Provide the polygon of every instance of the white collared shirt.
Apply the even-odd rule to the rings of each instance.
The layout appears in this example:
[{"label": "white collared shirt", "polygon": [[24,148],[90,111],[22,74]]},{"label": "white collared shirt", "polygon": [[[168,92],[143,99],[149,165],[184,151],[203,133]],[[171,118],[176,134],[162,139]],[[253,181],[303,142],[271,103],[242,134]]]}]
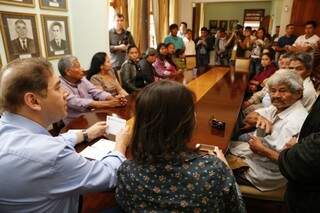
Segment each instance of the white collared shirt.
[{"label": "white collared shirt", "polygon": [[[256,110],[257,113],[266,118],[272,122],[272,133],[262,138],[264,145],[276,151],[280,152],[288,141],[295,135],[299,133],[304,121],[308,114],[307,110],[305,109],[300,100],[299,100],[285,110],[280,113],[276,114],[277,108],[273,106]],[[270,160],[269,158],[253,153],[250,148],[248,143],[242,143],[238,146],[236,146],[230,150],[232,154],[245,157],[246,162],[249,166],[249,170],[245,173],[245,177],[257,188],[262,191],[272,190],[283,187],[287,182],[280,172],[277,163]],[[253,135],[257,135],[256,130]]]},{"label": "white collared shirt", "polygon": [[185,37],[183,37],[183,41],[185,46],[185,55],[195,55],[196,53],[195,48],[195,44],[193,40],[192,39],[190,40]]},{"label": "white collared shirt", "polygon": [[309,111],[311,110],[311,108],[316,100],[318,96],[313,83],[310,78],[311,77],[307,77],[303,82],[303,95],[302,102],[305,108]]},{"label": "white collared shirt", "polygon": [[298,37],[293,45],[294,46],[300,46],[305,47],[310,46],[314,49],[313,50],[317,47],[317,43],[320,39],[320,37],[315,34],[309,38],[306,38],[306,35],[302,35]]}]

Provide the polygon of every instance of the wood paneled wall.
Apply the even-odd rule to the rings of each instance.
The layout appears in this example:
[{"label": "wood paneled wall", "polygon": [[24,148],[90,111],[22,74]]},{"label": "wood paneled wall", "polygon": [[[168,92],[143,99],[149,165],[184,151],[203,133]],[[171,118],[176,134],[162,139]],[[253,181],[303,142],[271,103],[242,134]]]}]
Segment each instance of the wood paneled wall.
[{"label": "wood paneled wall", "polygon": [[294,0],[292,10],[291,19],[291,23],[295,25],[296,32],[299,34],[304,34],[304,23],[310,20],[316,20],[318,24],[317,31],[316,30],[317,35],[320,35],[320,0]]}]

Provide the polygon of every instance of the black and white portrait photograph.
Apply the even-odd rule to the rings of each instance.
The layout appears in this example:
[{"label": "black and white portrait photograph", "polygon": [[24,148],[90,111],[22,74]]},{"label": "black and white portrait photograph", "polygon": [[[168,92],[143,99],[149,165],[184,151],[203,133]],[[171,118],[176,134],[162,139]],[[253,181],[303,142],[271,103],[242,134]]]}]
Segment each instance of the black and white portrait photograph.
[{"label": "black and white portrait photograph", "polygon": [[1,26],[4,43],[5,48],[8,62],[13,60],[17,58],[23,58],[40,57],[40,49],[39,42],[38,31],[35,14],[16,13],[6,12],[1,12]]},{"label": "black and white portrait photograph", "polygon": [[218,27],[218,20],[209,20],[209,27],[210,31],[212,29],[217,29]]},{"label": "black and white portrait photograph", "polygon": [[228,30],[228,20],[220,20],[219,23],[219,28],[222,29]]},{"label": "black and white portrait photograph", "polygon": [[34,7],[34,5],[35,7],[34,0],[0,0],[0,4],[4,3],[3,4],[13,5],[27,7]]},{"label": "black and white portrait photograph", "polygon": [[67,0],[39,0],[40,6],[40,8],[44,9],[55,10],[60,10],[67,11],[68,8],[67,3],[68,3]]},{"label": "black and white portrait photograph", "polygon": [[229,20],[229,30],[230,32],[236,28],[236,25],[240,22],[237,20]]},{"label": "black and white portrait photograph", "polygon": [[43,31],[45,40],[46,54],[48,58],[54,58],[69,54],[71,54],[71,44],[69,35],[68,18],[63,16],[42,15],[41,18],[42,16]]}]

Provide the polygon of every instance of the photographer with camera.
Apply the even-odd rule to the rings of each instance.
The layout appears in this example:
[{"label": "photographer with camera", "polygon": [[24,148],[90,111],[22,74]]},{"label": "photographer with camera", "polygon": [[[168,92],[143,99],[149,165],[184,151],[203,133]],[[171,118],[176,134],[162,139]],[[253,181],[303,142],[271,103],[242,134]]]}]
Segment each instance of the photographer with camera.
[{"label": "photographer with camera", "polygon": [[127,48],[130,44],[131,45],[135,46],[135,42],[129,30],[128,32],[124,27],[125,19],[124,21],[124,16],[121,14],[116,14],[115,17],[115,27],[110,30],[109,31],[109,37],[110,53],[112,65],[112,67],[115,72],[120,69],[126,58],[126,54]]}]

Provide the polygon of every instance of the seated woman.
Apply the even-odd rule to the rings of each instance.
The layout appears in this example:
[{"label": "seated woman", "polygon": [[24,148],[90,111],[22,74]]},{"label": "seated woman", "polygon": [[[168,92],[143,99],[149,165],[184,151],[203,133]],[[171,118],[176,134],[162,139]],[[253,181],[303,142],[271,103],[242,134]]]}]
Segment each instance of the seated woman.
[{"label": "seated woman", "polygon": [[93,56],[89,70],[87,72],[87,79],[98,88],[110,93],[113,96],[121,96],[123,97],[128,95],[128,94],[121,86],[117,80],[113,70],[112,69],[112,65],[108,56],[105,52],[98,52]]},{"label": "seated woman", "polygon": [[123,88],[129,93],[140,91],[142,88],[148,84],[145,74],[142,71],[138,63],[139,61],[139,52],[137,47],[135,46],[129,46],[127,49],[127,55],[128,59],[122,64],[120,74]]},{"label": "seated woman", "polygon": [[277,69],[276,65],[272,62],[274,58],[273,57],[272,53],[265,53],[262,55],[261,62],[262,70],[254,76],[252,80],[250,80],[248,88],[249,92],[253,93],[262,89],[262,87],[261,85],[265,79],[269,78],[271,75],[275,73]]},{"label": "seated woman", "polygon": [[157,46],[158,57],[156,60],[153,64],[154,68],[155,67],[158,77],[165,79],[166,78],[175,79],[175,78],[177,74],[177,69],[176,65],[172,62],[172,58],[170,61],[170,57],[166,56],[168,55],[168,50],[167,45],[170,47],[171,42],[166,45],[167,44],[161,43]]},{"label": "seated woman", "polygon": [[242,136],[238,139],[245,142],[235,142],[231,144],[230,151],[233,154],[244,158],[250,168],[246,171],[236,174],[239,183],[244,184],[250,184],[262,191],[274,190],[283,187],[287,181],[280,173],[277,161],[280,151],[286,148],[286,144],[292,137],[296,137],[299,133],[303,123],[308,114],[301,102],[303,91],[303,80],[298,74],[289,70],[286,70],[276,73],[269,78],[267,82],[272,103],[270,107],[259,109],[249,114],[244,120],[245,128],[249,129],[257,127],[257,130],[251,135],[250,133],[246,139]]},{"label": "seated woman", "polygon": [[130,212],[227,212],[241,213],[246,212],[232,172],[228,167],[221,150],[215,149],[216,155],[201,155],[188,148],[187,144],[190,142],[196,121],[195,114],[195,95],[180,83],[168,80],[163,80],[148,85],[139,94],[136,102],[135,123],[133,128],[132,149],[133,160],[128,160],[123,163],[118,173],[118,185],[116,191],[116,199],[121,208]]}]

